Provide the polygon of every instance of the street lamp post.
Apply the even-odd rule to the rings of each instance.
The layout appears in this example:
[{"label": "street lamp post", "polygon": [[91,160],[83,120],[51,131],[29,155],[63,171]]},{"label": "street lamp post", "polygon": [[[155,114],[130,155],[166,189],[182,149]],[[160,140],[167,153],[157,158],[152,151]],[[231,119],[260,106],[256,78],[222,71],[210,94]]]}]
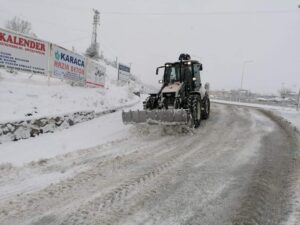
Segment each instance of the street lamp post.
[{"label": "street lamp post", "polygon": [[242,73],[241,80],[241,85],[239,93],[239,103],[241,99],[240,100],[241,96],[241,93],[243,89],[243,85],[244,77],[246,70],[246,66],[248,63],[252,63],[254,61],[252,60],[246,60],[245,62],[244,60]]},{"label": "street lamp post", "polygon": [[300,107],[300,88],[299,91],[297,101],[297,111],[299,111]]},{"label": "street lamp post", "polygon": [[248,63],[252,63],[254,61],[250,60],[246,60],[248,61],[244,61],[243,66],[243,68],[241,80],[241,91],[243,89],[243,85],[244,77],[246,70],[246,66]]}]

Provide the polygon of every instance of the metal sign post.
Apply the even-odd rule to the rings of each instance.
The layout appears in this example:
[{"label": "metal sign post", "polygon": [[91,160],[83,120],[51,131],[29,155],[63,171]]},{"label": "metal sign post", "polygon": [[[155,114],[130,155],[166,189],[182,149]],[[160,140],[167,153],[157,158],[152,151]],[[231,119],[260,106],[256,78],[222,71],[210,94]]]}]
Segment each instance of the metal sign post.
[{"label": "metal sign post", "polygon": [[118,80],[124,81],[127,82],[130,80],[130,67],[120,63],[118,63]]}]

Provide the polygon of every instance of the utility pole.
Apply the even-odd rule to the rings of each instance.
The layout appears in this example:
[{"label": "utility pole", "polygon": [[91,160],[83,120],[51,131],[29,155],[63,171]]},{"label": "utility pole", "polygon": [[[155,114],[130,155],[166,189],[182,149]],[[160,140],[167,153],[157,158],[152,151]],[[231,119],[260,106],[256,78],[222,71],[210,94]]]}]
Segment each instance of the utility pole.
[{"label": "utility pole", "polygon": [[[297,111],[299,111],[300,107],[300,88],[299,90],[298,97],[297,101],[298,99],[297,104]],[[300,5],[298,5],[299,10],[300,9]]]},{"label": "utility pole", "polygon": [[115,61],[116,63],[116,67],[118,71],[118,81],[120,79],[119,74],[120,73],[119,68],[118,61],[118,57],[116,57],[116,61]]},{"label": "utility pole", "polygon": [[250,60],[246,60],[245,62],[244,60],[242,74],[241,81],[241,85],[239,93],[239,103],[241,99],[241,93],[243,89],[243,85],[244,77],[246,70],[246,66],[248,63],[252,63],[254,61]]},{"label": "utility pole", "polygon": [[98,10],[94,9],[93,8],[94,13],[93,20],[93,29],[92,33],[91,44],[89,48],[87,49],[86,53],[89,57],[93,58],[97,58],[97,60],[100,56],[99,55],[99,43],[97,41],[97,33],[98,27],[100,24],[100,12]]},{"label": "utility pole", "polygon": [[243,88],[243,82],[246,69],[246,65],[249,63],[252,63],[254,61],[250,60],[246,60],[248,61],[244,61],[243,66],[243,68],[241,80],[241,91]]},{"label": "utility pole", "polygon": [[297,111],[299,111],[300,107],[300,88],[299,90],[297,102]]},{"label": "utility pole", "polygon": [[98,45],[99,48],[99,44],[97,42],[97,29],[99,24],[100,26],[100,12],[98,10],[94,9],[93,8],[94,13],[93,22],[93,30],[91,42],[91,45]]}]

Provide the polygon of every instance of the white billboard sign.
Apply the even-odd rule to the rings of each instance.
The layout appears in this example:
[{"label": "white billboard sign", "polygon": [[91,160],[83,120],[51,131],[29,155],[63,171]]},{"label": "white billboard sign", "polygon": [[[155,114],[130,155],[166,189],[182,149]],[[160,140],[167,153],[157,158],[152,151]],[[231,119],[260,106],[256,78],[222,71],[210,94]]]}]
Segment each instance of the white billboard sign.
[{"label": "white billboard sign", "polygon": [[105,85],[105,79],[106,67],[102,65],[98,62],[88,58],[86,62],[87,63],[85,71],[86,81],[86,86],[91,87],[104,87]]},{"label": "white billboard sign", "polygon": [[129,80],[131,75],[130,72],[130,67],[127,66],[122,64],[119,64],[118,67],[118,80],[127,81]]},{"label": "white billboard sign", "polygon": [[44,74],[44,75],[48,73],[49,45],[48,43],[37,39],[19,34],[12,31],[5,30],[0,28],[0,67],[4,67],[10,69],[14,69],[34,73]]},{"label": "white billboard sign", "polygon": [[85,63],[85,57],[55,45],[53,45],[51,49],[51,56],[53,63],[53,76],[59,78],[68,80],[81,83],[84,83],[85,79],[84,75]]}]

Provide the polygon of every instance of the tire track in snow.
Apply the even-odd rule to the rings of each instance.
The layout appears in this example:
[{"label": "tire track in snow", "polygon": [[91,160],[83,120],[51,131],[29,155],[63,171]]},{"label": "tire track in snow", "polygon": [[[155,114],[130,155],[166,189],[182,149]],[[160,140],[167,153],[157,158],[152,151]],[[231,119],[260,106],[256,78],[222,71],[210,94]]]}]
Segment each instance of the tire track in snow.
[{"label": "tire track in snow", "polygon": [[300,168],[299,157],[299,149],[300,149],[298,132],[294,128],[293,126],[271,112],[263,110],[258,110],[261,112],[272,120],[277,125],[277,129],[263,138],[261,151],[263,155],[251,179],[251,182],[248,188],[247,193],[244,197],[239,212],[232,220],[233,225],[240,225],[247,224],[251,225],[262,224],[266,225],[285,224],[292,211],[292,199],[295,193],[293,190],[299,178],[297,174]]},{"label": "tire track in snow", "polygon": [[[108,218],[107,221],[101,216],[98,215],[102,213],[105,218],[106,211],[113,211],[117,215],[119,214],[115,211],[120,211],[121,206],[128,207],[128,204],[124,205],[121,203],[136,195],[142,193],[145,195],[151,195],[153,190],[146,190],[151,187],[150,183],[158,182],[159,177],[175,170],[178,163],[180,164],[188,158],[193,157],[193,154],[197,153],[199,145],[197,141],[200,137],[196,135],[189,142],[190,144],[185,146],[181,148],[177,146],[174,150],[177,150],[177,155],[173,156],[170,161],[168,161],[159,166],[155,169],[153,169],[146,173],[124,184],[117,188],[107,195],[103,197],[96,198],[89,202],[83,208],[82,206],[76,211],[71,214],[69,218],[63,222],[64,225],[76,223],[80,224],[80,220],[82,223],[86,222],[92,224],[114,224],[116,221],[112,218]],[[216,151],[211,151],[205,154],[206,161],[210,158],[215,157]],[[225,143],[227,138],[230,139],[232,138],[230,133],[227,133],[223,138],[224,142],[220,143],[220,147]],[[239,124],[234,120],[224,122],[228,125]],[[207,149],[210,143],[205,143],[203,149]],[[92,215],[91,222],[88,218],[87,213]],[[98,218],[97,222],[92,222],[96,217]],[[237,113],[235,112],[230,112],[231,116]],[[237,125],[235,129],[238,129]],[[183,151],[178,151],[178,149]],[[144,186],[147,185],[147,188]]]},{"label": "tire track in snow", "polygon": [[[289,201],[293,192],[292,185],[297,178],[293,173],[291,153],[290,149],[294,142],[291,137],[292,133],[287,132],[273,120],[254,110],[241,107],[229,106],[214,106],[211,119],[203,123],[201,128],[195,131],[193,135],[168,135],[161,132],[160,128],[143,128],[131,129],[131,135],[128,139],[102,147],[83,150],[49,161],[49,166],[74,161],[75,165],[87,165],[89,169],[71,178],[50,186],[41,191],[13,199],[11,203],[7,202],[0,202],[0,224],[32,224],[36,225],[45,224],[50,225],[69,224],[220,224],[221,219],[227,222],[222,224],[270,224],[275,225],[284,220],[291,209]],[[254,146],[244,146],[254,140],[262,139],[261,148]],[[269,124],[275,124],[275,132],[268,128]],[[8,210],[8,214],[1,214],[2,209]],[[251,154],[258,151],[254,161]],[[277,144],[269,146],[270,141]],[[227,199],[236,201],[226,203]],[[224,208],[221,204],[230,204]],[[261,129],[266,131],[256,134]],[[267,134],[256,139],[260,134]],[[273,217],[272,223],[267,220]],[[281,207],[288,211],[280,211]],[[282,215],[276,217],[276,212]],[[72,163],[67,165],[72,168]],[[229,223],[227,217],[231,219]]]}]

